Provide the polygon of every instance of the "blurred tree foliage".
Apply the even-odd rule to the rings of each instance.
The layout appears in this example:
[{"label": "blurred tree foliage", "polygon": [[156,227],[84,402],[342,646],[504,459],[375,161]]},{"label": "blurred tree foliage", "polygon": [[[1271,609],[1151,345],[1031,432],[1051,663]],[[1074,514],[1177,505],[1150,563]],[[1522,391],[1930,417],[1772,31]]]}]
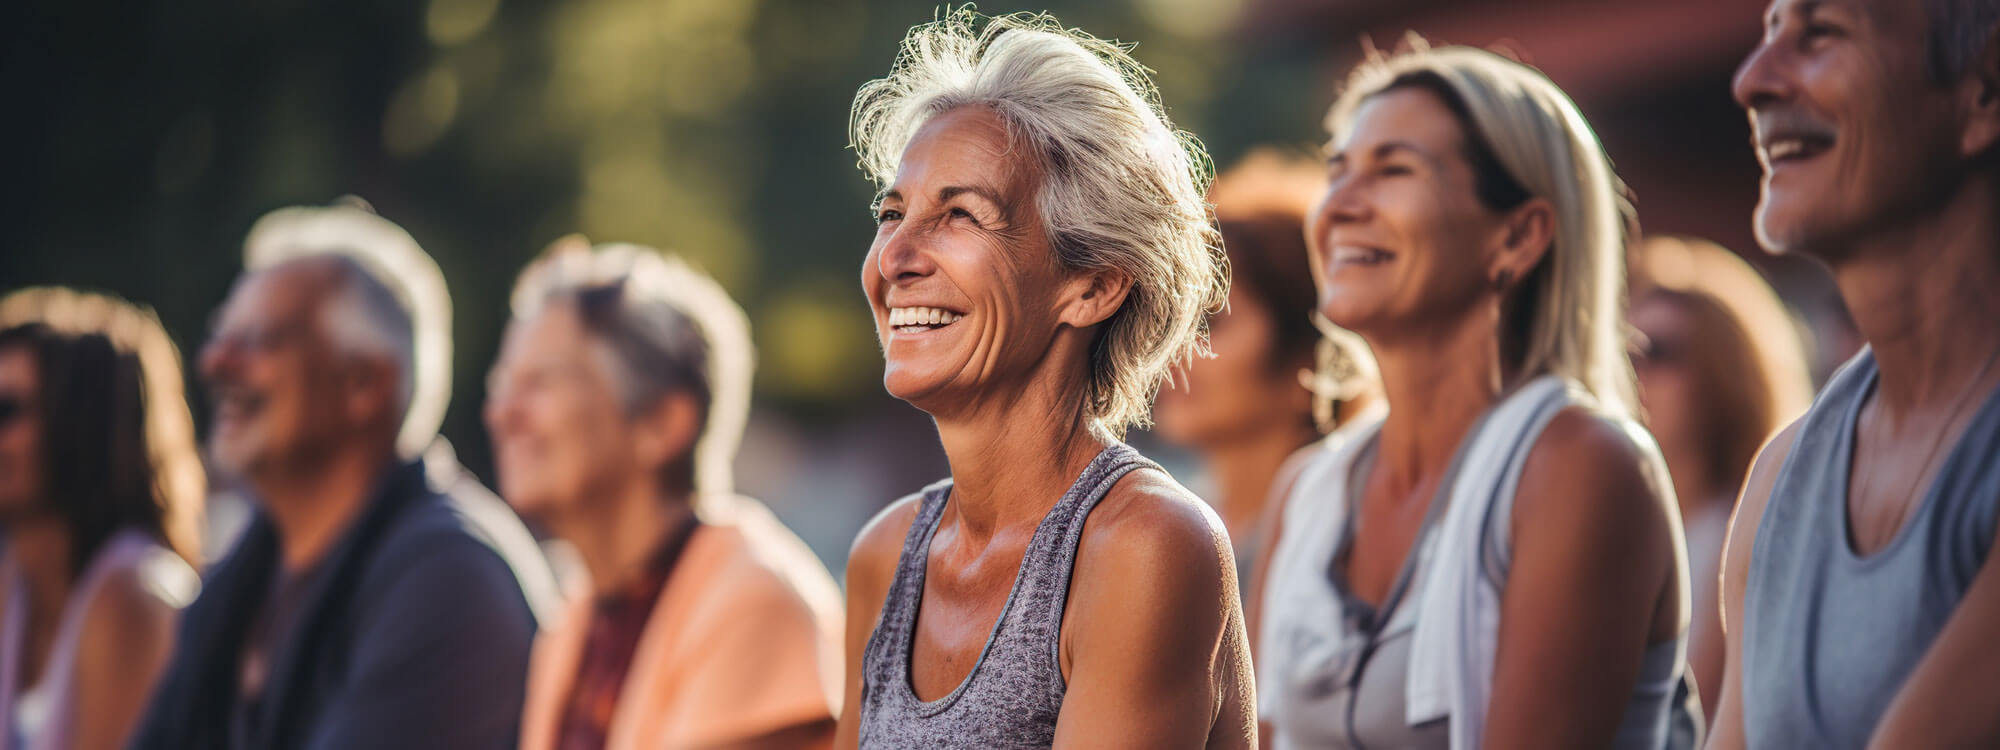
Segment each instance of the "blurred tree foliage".
[{"label": "blurred tree foliage", "polygon": [[[871,191],[845,146],[848,103],[857,84],[886,72],[905,28],[932,18],[936,4],[906,0],[402,0],[103,3],[15,0],[0,12],[4,38],[9,190],[0,289],[55,282],[105,290],[156,306],[190,359],[206,336],[206,319],[238,270],[241,233],[265,210],[356,193],[411,231],[442,264],[455,298],[457,391],[445,429],[474,466],[484,468],[486,447],[477,422],[483,375],[497,345],[512,276],[542,245],[568,232],[670,248],[714,273],[750,310],[760,354],[759,401],[809,423],[881,406],[878,354],[855,278],[873,229],[866,213]],[[1264,39],[1248,45],[1230,34],[1241,0],[1119,0],[1050,7],[1062,20],[1101,36],[1139,42],[1136,57],[1155,68],[1172,117],[1207,140],[1221,165],[1258,142],[1311,144],[1330,93],[1310,42]]]}]

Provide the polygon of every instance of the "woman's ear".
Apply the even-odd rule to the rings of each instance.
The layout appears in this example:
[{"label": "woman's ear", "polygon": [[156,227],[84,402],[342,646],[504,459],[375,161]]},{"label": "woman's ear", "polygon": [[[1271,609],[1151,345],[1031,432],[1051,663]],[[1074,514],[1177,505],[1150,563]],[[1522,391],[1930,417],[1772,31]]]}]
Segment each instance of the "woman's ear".
[{"label": "woman's ear", "polygon": [[1078,328],[1085,328],[1105,321],[1119,309],[1130,290],[1132,281],[1130,276],[1115,270],[1105,269],[1085,274],[1066,283],[1059,322]]},{"label": "woman's ear", "polygon": [[1492,260],[1489,277],[1495,288],[1503,290],[1527,276],[1545,256],[1553,245],[1556,229],[1556,214],[1552,204],[1544,198],[1532,197],[1518,207],[1508,212],[1502,225],[1498,251]]},{"label": "woman's ear", "polygon": [[633,448],[639,466],[660,467],[690,461],[702,429],[700,408],[693,396],[681,391],[674,391],[659,399],[655,404],[639,413],[633,420]]}]

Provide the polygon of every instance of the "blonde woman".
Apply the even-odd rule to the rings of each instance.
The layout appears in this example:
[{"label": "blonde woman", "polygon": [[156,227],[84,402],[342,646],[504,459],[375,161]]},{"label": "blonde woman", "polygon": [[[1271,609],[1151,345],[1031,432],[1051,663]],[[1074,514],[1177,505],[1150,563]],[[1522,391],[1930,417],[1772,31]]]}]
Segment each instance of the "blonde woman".
[{"label": "blonde woman", "polygon": [[1112,742],[1129,747],[1246,747],[1255,743],[1254,702],[1231,549],[1219,517],[1118,437],[1142,421],[1169,368],[1200,351],[1202,323],[1227,294],[1225,272],[1205,201],[1206,159],[1196,144],[1170,126],[1141,67],[1120,48],[1037,15],[986,19],[964,10],[912,31],[890,76],[861,88],[852,123],[863,166],[883,189],[876,207],[879,227],[861,272],[884,352],[886,390],[934,417],[952,477],[894,503],[860,532],[848,566],[847,687],[837,746],[1023,748]]},{"label": "blonde woman", "polygon": [[1633,420],[1634,383],[1621,335],[1622,209],[1616,178],[1595,137],[1568,97],[1536,70],[1483,51],[1461,48],[1420,49],[1368,63],[1356,73],[1330,115],[1329,186],[1307,229],[1322,315],[1366,340],[1378,363],[1387,409],[1344,428],[1302,470],[1285,500],[1284,522],[1267,575],[1258,662],[1263,714],[1280,748],[1662,747],[1667,741],[1672,699],[1682,674],[1688,588],[1678,520],[1659,451]]}]

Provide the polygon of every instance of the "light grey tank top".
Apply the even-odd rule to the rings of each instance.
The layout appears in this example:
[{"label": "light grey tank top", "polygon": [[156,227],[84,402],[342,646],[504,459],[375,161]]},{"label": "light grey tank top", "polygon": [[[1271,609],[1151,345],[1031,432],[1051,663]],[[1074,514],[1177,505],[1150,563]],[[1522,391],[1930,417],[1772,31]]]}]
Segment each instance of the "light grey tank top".
[{"label": "light grey tank top", "polygon": [[[1342,667],[1323,679],[1267,697],[1273,701],[1276,750],[1364,750],[1370,748],[1395,748],[1399,750],[1444,750],[1450,747],[1449,716],[1412,726],[1406,722],[1406,686],[1419,606],[1437,544],[1436,530],[1427,520],[1392,590],[1388,622],[1373,637],[1362,622],[1380,615],[1378,608],[1357,598],[1334,563],[1358,532],[1354,503],[1342,503],[1349,508],[1329,558],[1316,561],[1328,587],[1354,621],[1323,624],[1340,633],[1340,654],[1330,661]],[[1680,742],[1667,738],[1677,724],[1691,724],[1674,698],[1682,679],[1685,637],[1655,643],[1644,649],[1641,670],[1612,746],[1621,749],[1683,748],[1695,744],[1692,732]],[[1503,588],[1512,560],[1506,548],[1507,525],[1512,517],[1513,496],[1500,498],[1481,527],[1482,569],[1487,578]],[[1347,498],[1360,497],[1359,473],[1352,464],[1343,467],[1338,488]],[[1356,436],[1365,443],[1355,452],[1356,463],[1372,451],[1379,432]],[[1463,458],[1463,446],[1441,486],[1448,490]],[[1526,445],[1532,445],[1539,432],[1526,436]],[[1561,409],[1568,402],[1553,402],[1549,408]]]},{"label": "light grey tank top", "polygon": [[926,488],[908,535],[877,627],[864,648],[859,743],[862,748],[1046,748],[1051,746],[1066,687],[1059,665],[1059,636],[1075,555],[1087,516],[1118,479],[1135,468],[1159,468],[1127,445],[1116,442],[1101,452],[1042,520],[1029,543],[1007,601],[971,671],[954,691],[932,702],[919,699],[912,688],[910,657],[931,539],[939,525],[952,485],[949,479]]},{"label": "light grey tank top", "polygon": [[1870,350],[1865,349],[1829,381],[1806,417],[1772,490],[1754,543],[1745,596],[1743,698],[1746,737],[1751,748],[1862,748],[1887,707],[1952,613],[1990,553],[2000,500],[2000,391],[1988,396],[1938,470],[1935,478],[1890,544],[1867,557],[1856,556],[1849,542],[1847,502],[1856,426],[1861,407],[1875,387],[1879,370]]}]

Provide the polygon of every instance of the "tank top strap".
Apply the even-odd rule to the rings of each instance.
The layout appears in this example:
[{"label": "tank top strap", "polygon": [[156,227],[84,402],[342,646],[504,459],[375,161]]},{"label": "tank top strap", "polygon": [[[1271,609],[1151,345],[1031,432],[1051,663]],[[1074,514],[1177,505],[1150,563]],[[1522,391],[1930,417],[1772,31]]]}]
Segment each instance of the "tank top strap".
[{"label": "tank top strap", "polygon": [[945,479],[928,486],[921,493],[918,509],[906,536],[891,587],[885,598],[878,625],[866,648],[871,653],[881,651],[868,660],[870,671],[881,671],[864,682],[864,689],[871,689],[878,685],[892,685],[909,675],[909,657],[918,607],[921,601],[927,552],[932,537],[936,531],[952,487],[952,480]]},{"label": "tank top strap", "polygon": [[1057,668],[1055,682],[1060,685],[1059,655],[1061,622],[1081,537],[1088,516],[1123,476],[1139,468],[1160,468],[1124,443],[1113,443],[1098,454],[1044,519],[1024,556],[1017,600],[1019,617],[1011,631],[1000,635],[1037,645],[1047,653],[1049,666]]}]

